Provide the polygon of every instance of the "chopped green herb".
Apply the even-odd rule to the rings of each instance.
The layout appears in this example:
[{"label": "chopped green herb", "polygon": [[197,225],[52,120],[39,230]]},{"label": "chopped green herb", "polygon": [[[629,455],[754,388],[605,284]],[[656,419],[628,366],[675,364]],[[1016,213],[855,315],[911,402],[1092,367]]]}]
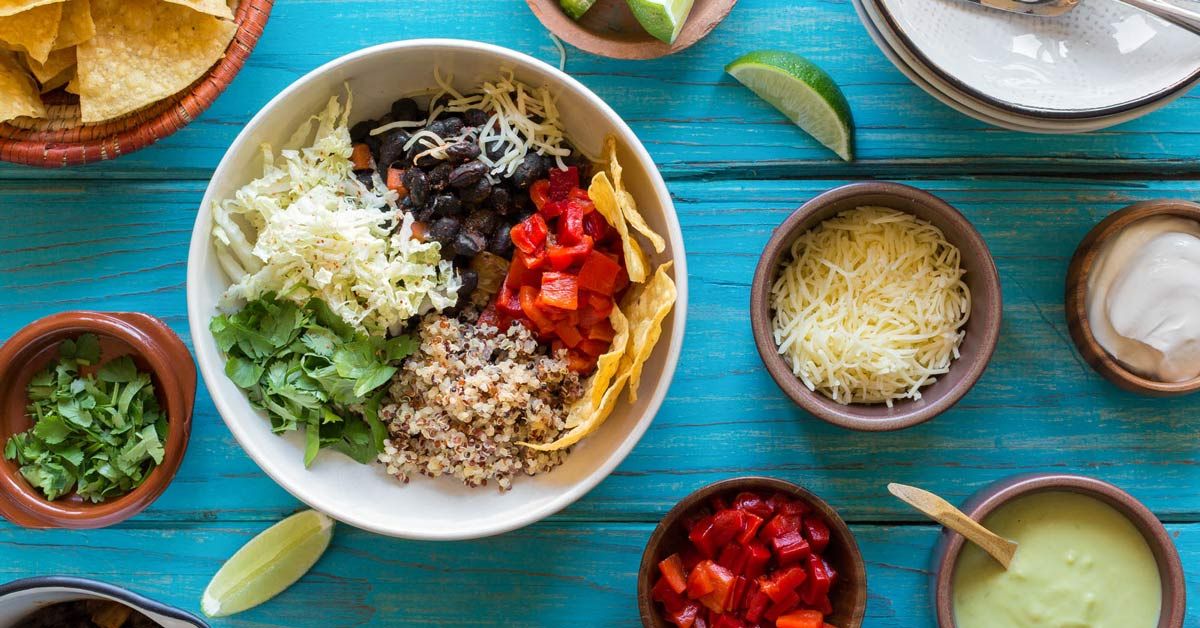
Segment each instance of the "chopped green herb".
[{"label": "chopped green herb", "polygon": [[52,501],[74,490],[80,497],[96,502],[126,494],[141,484],[153,469],[162,462],[168,426],[166,417],[159,406],[149,374],[139,372],[131,357],[122,356],[101,365],[94,376],[80,374],[81,367],[100,364],[99,338],[92,334],[83,334],[79,338],[65,341],[59,345],[59,361],[33,376],[27,388],[30,403],[26,410],[34,423],[32,428],[9,438],[4,447],[4,458],[16,461],[23,477]]},{"label": "chopped green herb", "polygon": [[298,430],[305,432],[305,465],[310,466],[321,448],[333,448],[360,462],[369,463],[381,452],[386,431],[376,414],[383,387],[397,371],[399,362],[416,350],[418,341],[406,335],[388,339],[361,335],[332,312],[323,301],[313,299],[302,307],[269,294],[250,302],[234,315],[219,315],[210,322],[210,330],[227,359],[225,373],[237,387],[246,390],[251,404],[267,412],[276,433]]}]

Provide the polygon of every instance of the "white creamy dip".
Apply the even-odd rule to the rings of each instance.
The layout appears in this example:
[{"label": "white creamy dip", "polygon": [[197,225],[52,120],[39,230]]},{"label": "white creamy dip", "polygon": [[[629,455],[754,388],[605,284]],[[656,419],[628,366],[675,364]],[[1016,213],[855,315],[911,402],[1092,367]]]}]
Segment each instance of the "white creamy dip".
[{"label": "white creamy dip", "polygon": [[1155,216],[1134,222],[1102,246],[1089,275],[1086,299],[1088,318],[1094,337],[1105,350],[1125,367],[1149,379],[1166,382],[1181,382],[1200,376],[1200,222],[1179,217]]}]

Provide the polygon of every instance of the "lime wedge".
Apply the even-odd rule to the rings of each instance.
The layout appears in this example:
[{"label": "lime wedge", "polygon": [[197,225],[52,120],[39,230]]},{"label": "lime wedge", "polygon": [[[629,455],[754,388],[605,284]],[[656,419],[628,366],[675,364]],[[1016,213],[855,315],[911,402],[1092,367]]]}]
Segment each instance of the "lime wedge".
[{"label": "lime wedge", "polygon": [[564,11],[575,20],[579,19],[595,4],[596,0],[560,0],[560,4]]},{"label": "lime wedge", "polygon": [[210,617],[228,616],[256,606],[270,599],[284,590],[300,578],[316,563],[328,546],[332,536],[334,520],[312,509],[288,517],[260,533],[235,553],[214,576],[203,593],[201,605],[202,611]]},{"label": "lime wedge", "polygon": [[627,0],[627,3],[637,20],[650,35],[669,44],[673,44],[681,31],[692,9],[694,0]]},{"label": "lime wedge", "polygon": [[764,50],[749,53],[730,63],[725,69],[733,77],[781,112],[802,129],[846,161],[852,161],[854,157],[854,125],[849,105],[844,95],[832,78],[817,66],[800,56],[789,52]]}]

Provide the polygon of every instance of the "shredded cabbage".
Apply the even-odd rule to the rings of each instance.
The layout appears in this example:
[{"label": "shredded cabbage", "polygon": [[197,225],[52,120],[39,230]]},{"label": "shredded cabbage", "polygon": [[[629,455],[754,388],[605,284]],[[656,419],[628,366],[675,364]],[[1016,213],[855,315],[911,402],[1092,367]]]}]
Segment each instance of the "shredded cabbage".
[{"label": "shredded cabbage", "polygon": [[377,174],[370,188],[355,178],[350,158],[353,150],[348,128],[350,97],[344,109],[335,95],[322,112],[301,125],[277,158],[268,144],[263,146],[264,174],[211,208],[217,260],[234,282],[220,301],[223,310],[270,292],[299,303],[319,297],[343,320],[368,334],[380,335],[403,326],[409,318],[433,309],[439,310],[454,306],[461,283],[450,262],[441,259],[439,243],[412,239],[412,216],[396,208],[396,194],[385,187]]}]

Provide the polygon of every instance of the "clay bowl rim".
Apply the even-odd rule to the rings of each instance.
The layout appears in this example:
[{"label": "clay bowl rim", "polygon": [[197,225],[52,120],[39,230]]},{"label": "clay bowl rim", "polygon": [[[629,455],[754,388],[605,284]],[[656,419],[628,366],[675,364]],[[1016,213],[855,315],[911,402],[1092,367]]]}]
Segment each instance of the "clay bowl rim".
[{"label": "clay bowl rim", "polygon": [[667,44],[643,32],[638,39],[626,39],[605,37],[585,27],[565,13],[557,0],[525,0],[528,6],[542,25],[562,41],[588,53],[609,58],[631,60],[647,60],[659,58],[685,50],[706,37],[722,22],[727,18],[738,0],[710,0],[715,8],[715,14],[707,16],[697,16],[695,7],[674,45]]},{"label": "clay bowl rim", "polygon": [[[13,524],[31,528],[93,529],[116,524],[142,512],[161,495],[174,478],[185,455],[189,439],[196,387],[195,368],[185,344],[161,320],[146,314],[131,312],[68,311],[42,318],[23,327],[0,346],[0,382],[6,382],[0,392],[0,400],[13,393],[25,399],[26,378],[7,377],[9,372],[18,372],[23,359],[40,354],[68,338],[89,332],[115,339],[127,345],[150,365],[160,403],[167,412],[169,429],[163,460],[137,488],[122,496],[98,503],[47,500],[21,477],[15,462],[0,458],[0,515]],[[0,440],[6,442],[11,435],[0,421]]]},{"label": "clay bowl rim", "polygon": [[[988,366],[998,343],[1002,322],[1003,299],[999,275],[989,248],[979,231],[961,212],[937,196],[918,188],[891,182],[860,182],[837,187],[822,193],[800,206],[775,229],[764,248],[755,271],[751,288],[751,325],[758,353],[770,376],[790,399],[809,413],[831,424],[858,431],[893,431],[912,427],[932,419],[953,406],[974,387]],[[881,404],[837,404],[820,393],[808,389],[779,354],[773,337],[769,293],[780,263],[797,237],[833,215],[833,206],[859,197],[870,203],[912,213],[908,208],[920,206],[937,218],[930,221],[945,232],[948,240],[959,248],[963,266],[970,260],[983,271],[979,280],[984,289],[972,291],[972,316],[966,332],[979,338],[979,346],[972,356],[956,359],[951,364],[951,373],[957,368],[962,375],[955,384],[933,396],[926,394],[917,402],[907,399],[896,402],[886,418],[865,415],[860,409]],[[954,225],[964,239],[953,240],[946,225]]]},{"label": "clay bowl rim", "polygon": [[[1157,628],[1182,628],[1186,610],[1186,583],[1182,565],[1177,549],[1165,527],[1145,505],[1125,491],[1107,482],[1087,476],[1057,473],[1031,473],[1009,477],[982,488],[969,498],[962,508],[963,512],[976,521],[981,522],[996,509],[1014,499],[1034,493],[1052,491],[1070,491],[1093,497],[1111,506],[1127,518],[1142,534],[1157,560],[1162,586],[1162,608]],[[956,628],[953,617],[953,577],[954,566],[966,542],[962,536],[949,530],[943,530],[934,553],[933,587],[935,616],[940,628]]]},{"label": "clay bowl rim", "polygon": [[1068,268],[1065,290],[1065,309],[1070,334],[1078,352],[1092,368],[1110,382],[1122,389],[1151,396],[1178,396],[1200,391],[1200,376],[1181,382],[1160,382],[1140,375],[1126,368],[1106,351],[1094,337],[1089,321],[1086,295],[1088,280],[1101,247],[1132,224],[1149,217],[1170,215],[1200,221],[1200,204],[1178,199],[1157,199],[1135,203],[1112,213],[1090,230],[1077,247]]},{"label": "clay bowl rim", "polygon": [[762,476],[740,476],[711,483],[693,491],[678,502],[662,518],[648,539],[640,561],[637,579],[637,596],[640,619],[644,628],[670,628],[661,617],[651,597],[652,580],[657,571],[658,553],[667,535],[673,533],[680,518],[713,496],[722,493],[734,493],[747,490],[756,490],[762,492],[784,492],[807,502],[823,516],[830,527],[831,543],[840,542],[847,550],[852,564],[846,569],[844,565],[839,565],[839,580],[837,586],[847,586],[851,579],[842,576],[853,573],[862,574],[854,583],[853,597],[855,606],[851,611],[850,621],[839,628],[861,628],[865,614],[868,593],[866,567],[861,550],[853,533],[835,509],[823,499],[800,485],[781,479]]}]

